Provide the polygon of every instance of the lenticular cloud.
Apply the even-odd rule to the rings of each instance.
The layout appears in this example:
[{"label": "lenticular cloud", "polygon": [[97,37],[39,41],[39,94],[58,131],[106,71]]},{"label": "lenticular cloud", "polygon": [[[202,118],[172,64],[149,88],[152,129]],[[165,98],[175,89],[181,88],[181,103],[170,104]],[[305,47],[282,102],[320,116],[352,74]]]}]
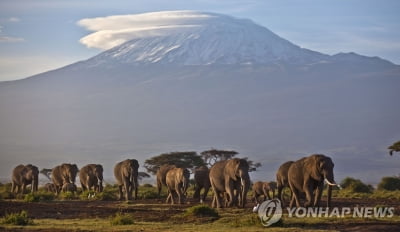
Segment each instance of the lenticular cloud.
[{"label": "lenticular cloud", "polygon": [[166,11],[162,12],[157,12],[129,15],[121,15],[93,18],[88,18],[80,20],[77,24],[90,31],[94,32],[80,39],[80,42],[88,47],[106,50],[133,39],[140,38],[167,35],[178,31],[194,29],[203,25],[212,18],[217,17],[217,15],[192,11]]}]

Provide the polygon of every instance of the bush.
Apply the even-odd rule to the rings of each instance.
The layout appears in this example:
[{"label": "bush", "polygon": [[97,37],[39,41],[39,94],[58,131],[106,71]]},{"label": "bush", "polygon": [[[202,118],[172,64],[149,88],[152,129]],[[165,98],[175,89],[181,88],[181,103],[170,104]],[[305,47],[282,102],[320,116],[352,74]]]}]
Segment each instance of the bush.
[{"label": "bush", "polygon": [[341,185],[345,190],[356,193],[372,193],[373,189],[374,188],[370,185],[367,185],[362,182],[361,180],[352,178],[350,177],[346,177],[341,183]]},{"label": "bush", "polygon": [[386,190],[391,191],[400,190],[400,178],[396,177],[383,177],[381,181],[378,185],[378,189],[381,190]]},{"label": "bush", "polygon": [[189,216],[204,217],[219,217],[219,216],[218,212],[214,209],[206,205],[196,205],[198,206],[194,206],[187,209],[185,215]]},{"label": "bush", "polygon": [[26,202],[33,202],[46,201],[50,201],[54,199],[55,195],[53,193],[47,192],[37,192],[33,193],[29,193],[24,196],[23,200]]},{"label": "bush", "polygon": [[110,221],[111,225],[129,225],[134,224],[134,221],[132,216],[128,214],[117,213],[115,216],[110,218]]},{"label": "bush", "polygon": [[71,200],[76,199],[75,194],[72,192],[68,191],[66,192],[62,192],[59,194],[59,198],[63,200]]},{"label": "bush", "polygon": [[39,202],[40,199],[39,196],[33,193],[29,193],[24,196],[24,201],[27,202]]},{"label": "bush", "polygon": [[2,218],[1,223],[2,224],[23,225],[21,226],[29,225],[33,224],[33,220],[29,218],[27,212],[23,210],[19,213],[16,213],[8,214],[4,217]]}]

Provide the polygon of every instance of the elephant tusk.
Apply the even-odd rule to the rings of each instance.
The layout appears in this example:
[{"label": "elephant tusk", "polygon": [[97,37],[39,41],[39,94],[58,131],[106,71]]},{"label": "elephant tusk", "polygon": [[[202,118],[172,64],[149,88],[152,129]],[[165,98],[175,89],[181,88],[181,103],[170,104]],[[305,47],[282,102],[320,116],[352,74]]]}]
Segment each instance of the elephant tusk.
[{"label": "elephant tusk", "polygon": [[334,182],[332,183],[327,179],[325,179],[326,183],[329,185],[334,186],[336,186],[339,185]]}]

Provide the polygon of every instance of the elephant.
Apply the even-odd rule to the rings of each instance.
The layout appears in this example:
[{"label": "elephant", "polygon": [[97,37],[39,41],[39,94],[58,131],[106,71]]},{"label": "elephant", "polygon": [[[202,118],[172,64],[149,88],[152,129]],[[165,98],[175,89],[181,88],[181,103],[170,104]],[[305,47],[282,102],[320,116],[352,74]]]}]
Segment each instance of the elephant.
[{"label": "elephant", "polygon": [[250,178],[248,173],[249,169],[248,162],[244,159],[235,158],[233,159],[220,161],[215,163],[210,169],[209,178],[210,176],[210,181],[214,194],[212,205],[214,207],[221,208],[221,197],[226,191],[227,201],[228,201],[227,206],[230,207],[239,202],[240,207],[245,207],[247,193],[249,189],[250,183]]},{"label": "elephant", "polygon": [[127,159],[125,160],[120,162],[115,165],[114,170],[114,175],[117,181],[117,182],[119,189],[119,200],[123,200],[122,199],[123,196],[122,191],[123,186],[125,190],[125,200],[127,201],[132,199],[132,192],[134,189],[134,197],[135,201],[137,199],[138,187],[138,174],[139,164],[137,160],[135,159]]},{"label": "elephant", "polygon": [[[209,176],[209,170],[207,166],[202,166],[197,168],[196,168],[194,172],[195,190],[193,197],[195,199],[200,199],[200,203],[203,203],[205,200],[209,190],[211,186]],[[203,195],[204,196],[200,197],[200,193],[202,189],[204,189]]]},{"label": "elephant", "polygon": [[295,161],[287,161],[280,166],[276,174],[277,186],[278,193],[277,194],[278,199],[283,203],[284,198],[283,200],[282,192],[285,187],[289,187],[288,178],[288,171],[290,167],[294,162]]},{"label": "elephant", "polygon": [[[275,198],[276,183],[274,182],[266,182],[258,181],[254,183],[253,184],[252,188],[253,192],[253,195],[254,199],[257,204],[259,203],[258,200],[259,196],[263,195],[264,197],[264,202],[267,198],[270,199]],[[272,198],[271,197],[269,193],[271,190],[272,192]]]},{"label": "elephant", "polygon": [[38,179],[39,171],[38,167],[35,166],[31,164],[25,165],[20,165],[16,166],[13,170],[12,175],[12,186],[11,191],[17,193],[21,192],[23,194],[27,185],[31,185],[31,192],[36,192],[38,189]]},{"label": "elephant", "polygon": [[290,188],[292,192],[292,196],[290,204],[291,208],[295,202],[297,207],[300,207],[300,203],[299,198],[300,193],[304,192],[306,196],[306,201],[304,205],[306,207],[319,207],[320,202],[324,185],[324,179],[328,185],[328,192],[327,207],[330,207],[331,203],[331,199],[332,187],[337,185],[334,180],[334,175],[333,171],[334,165],[331,158],[327,156],[320,154],[315,154],[296,161],[291,165],[288,171],[288,180]]},{"label": "elephant", "polygon": [[171,169],[176,168],[176,167],[177,166],[168,164],[165,164],[161,165],[156,174],[157,179],[157,183],[158,195],[159,197],[162,189],[162,186],[165,185],[166,187],[166,176],[167,172]]},{"label": "elephant", "polygon": [[71,183],[75,184],[75,182],[76,176],[79,170],[76,164],[72,164],[64,163],[62,164],[57,166],[52,169],[51,176],[54,186],[55,184],[56,190],[56,194],[57,194],[61,191],[62,187],[65,183]]},{"label": "elephant", "polygon": [[77,186],[73,183],[64,183],[62,187],[62,192],[70,192],[74,193],[77,192]]},{"label": "elephant", "polygon": [[174,194],[175,192],[178,196],[178,200],[181,205],[184,201],[186,197],[185,198],[186,193],[189,183],[190,174],[189,170],[188,170],[184,168],[172,168],[167,172],[166,177],[166,185],[168,189],[168,196],[166,202],[167,204],[171,199],[171,204],[174,204]]},{"label": "elephant", "polygon": [[46,183],[44,186],[44,190],[48,192],[56,193],[56,186],[52,183]]},{"label": "elephant", "polygon": [[83,191],[90,190],[93,188],[94,191],[101,192],[103,191],[103,166],[99,164],[88,164],[80,169],[79,174],[79,176],[82,188]]}]

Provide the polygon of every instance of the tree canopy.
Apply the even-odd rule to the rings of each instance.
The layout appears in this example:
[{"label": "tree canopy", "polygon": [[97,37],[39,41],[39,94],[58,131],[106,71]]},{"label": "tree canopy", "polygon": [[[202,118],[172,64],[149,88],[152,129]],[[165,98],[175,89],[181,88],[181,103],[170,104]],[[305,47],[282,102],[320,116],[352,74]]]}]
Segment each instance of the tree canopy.
[{"label": "tree canopy", "polygon": [[[232,150],[224,150],[210,149],[212,150],[202,151],[199,156],[196,151],[178,152],[164,153],[160,155],[152,157],[152,158],[145,160],[144,165],[148,172],[155,175],[160,166],[164,164],[175,165],[175,166],[190,169],[206,165],[210,167],[215,163],[219,161],[231,159],[240,153]],[[256,171],[257,168],[261,166],[261,164],[248,159],[247,157],[244,158],[248,163],[250,168],[249,171]]]},{"label": "tree canopy", "polygon": [[[212,149],[201,152],[200,154],[206,164],[210,167],[214,164],[219,161],[235,158],[235,156],[239,154],[237,151],[231,150],[223,150]],[[261,167],[261,163],[252,161],[252,160],[247,159],[249,158],[247,157],[242,158],[245,159],[248,163],[250,168],[249,171],[256,171],[257,168]]]},{"label": "tree canopy", "polygon": [[213,164],[219,161],[231,159],[232,158],[238,154],[238,152],[234,151],[224,150],[210,149],[212,150],[207,150],[200,153],[201,156],[205,163],[211,167]]},{"label": "tree canopy", "polygon": [[388,147],[389,151],[389,154],[392,155],[393,155],[394,152],[400,152],[400,141],[398,141],[396,142],[390,146]]},{"label": "tree canopy", "polygon": [[161,165],[166,164],[175,165],[178,167],[192,169],[192,168],[205,165],[204,161],[203,160],[197,153],[197,152],[192,151],[189,151],[185,152],[178,152],[164,153],[160,155],[152,157],[152,158],[145,160],[144,165],[148,172],[155,174]]}]

